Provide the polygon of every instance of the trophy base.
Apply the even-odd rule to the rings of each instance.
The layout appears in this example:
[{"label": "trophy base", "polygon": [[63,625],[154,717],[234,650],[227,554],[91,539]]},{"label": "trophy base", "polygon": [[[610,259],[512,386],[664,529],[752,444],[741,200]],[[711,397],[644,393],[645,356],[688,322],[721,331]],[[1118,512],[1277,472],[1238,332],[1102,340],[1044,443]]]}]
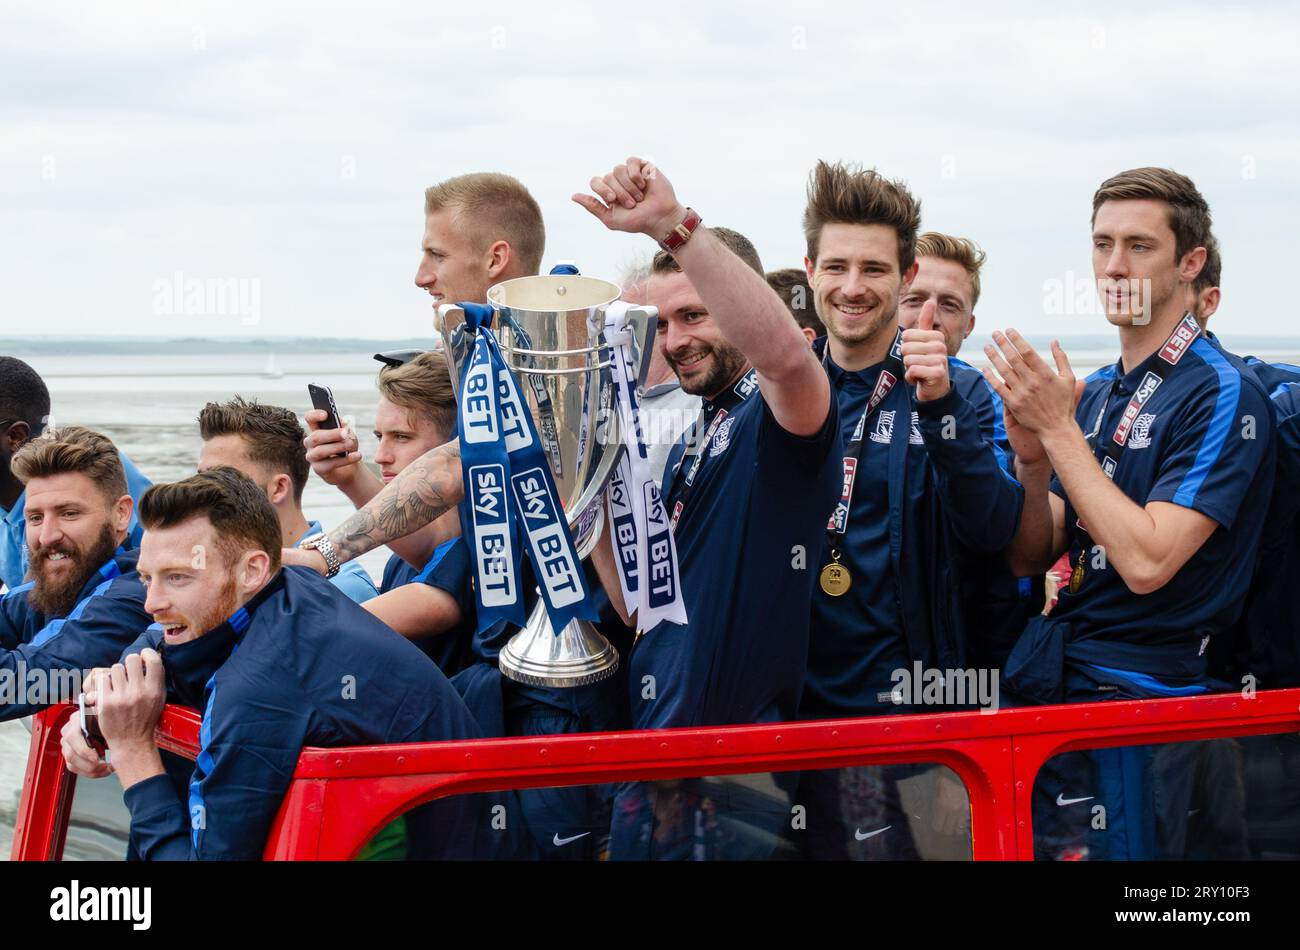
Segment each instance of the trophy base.
[{"label": "trophy base", "polygon": [[511,638],[499,654],[498,663],[501,673],[508,678],[526,685],[559,688],[572,688],[596,683],[613,675],[618,670],[619,658],[617,651],[588,621],[577,619],[570,621],[557,636],[553,630],[543,604],[539,603],[523,629]]}]

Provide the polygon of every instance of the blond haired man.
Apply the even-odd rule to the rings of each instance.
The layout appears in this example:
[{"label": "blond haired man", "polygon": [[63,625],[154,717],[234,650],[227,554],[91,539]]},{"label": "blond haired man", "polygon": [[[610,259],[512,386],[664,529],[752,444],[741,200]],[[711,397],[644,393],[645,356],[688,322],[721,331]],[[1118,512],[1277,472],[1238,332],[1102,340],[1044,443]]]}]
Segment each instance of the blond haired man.
[{"label": "blond haired man", "polygon": [[[381,396],[375,412],[374,435],[379,442],[374,459],[378,475],[360,461],[338,453],[357,443],[336,438],[338,430],[319,430],[320,411],[308,412],[307,458],[316,473],[342,491],[360,509],[412,461],[455,437],[456,399],[446,359],[441,352],[428,351],[395,366],[386,364],[376,379]],[[473,623],[473,596],[468,587],[467,559],[459,537],[458,513],[454,508],[439,518],[436,528],[447,536],[426,556],[419,540],[408,537],[389,543],[393,552],[385,567],[379,595],[365,603],[367,610],[413,641],[450,677],[464,665]]]},{"label": "blond haired man", "polygon": [[935,327],[943,333],[949,356],[956,356],[965,340],[974,329],[976,321],[974,310],[980,295],[980,271],[986,259],[984,252],[971,240],[936,232],[927,232],[918,237],[916,244],[917,273],[904,292],[898,308],[899,324],[906,329],[914,327],[927,300],[936,300]]}]

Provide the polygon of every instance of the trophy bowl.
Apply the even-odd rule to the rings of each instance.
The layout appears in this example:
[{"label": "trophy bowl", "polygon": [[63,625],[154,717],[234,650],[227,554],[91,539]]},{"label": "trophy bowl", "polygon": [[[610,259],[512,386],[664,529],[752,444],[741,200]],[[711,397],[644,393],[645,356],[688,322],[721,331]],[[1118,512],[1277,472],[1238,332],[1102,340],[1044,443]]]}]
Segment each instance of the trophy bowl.
[{"label": "trophy bowl", "polygon": [[[493,326],[504,362],[515,376],[551,470],[579,559],[585,559],[599,541],[603,518],[603,493],[623,448],[609,348],[604,336],[605,308],[622,293],[617,284],[578,275],[547,275],[513,279],[493,286],[486,295],[495,312]],[[588,620],[574,619],[557,633],[550,622],[540,597],[525,626],[502,650],[497,662],[503,675],[530,686],[573,687],[594,683],[613,675],[620,661],[617,652]],[[467,330],[461,308],[445,304],[438,309],[437,326],[458,392],[472,351],[473,338]],[[632,361],[643,384],[652,348],[657,312],[652,308],[633,308],[627,313],[633,336]]]}]

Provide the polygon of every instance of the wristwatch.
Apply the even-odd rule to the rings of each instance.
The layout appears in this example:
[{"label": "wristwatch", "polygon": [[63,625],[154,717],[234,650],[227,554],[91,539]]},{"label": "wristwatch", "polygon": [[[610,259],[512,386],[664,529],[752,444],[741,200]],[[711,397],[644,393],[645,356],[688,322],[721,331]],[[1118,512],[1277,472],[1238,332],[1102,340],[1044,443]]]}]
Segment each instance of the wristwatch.
[{"label": "wristwatch", "polygon": [[700,215],[688,206],[684,219],[674,227],[667,237],[659,241],[659,246],[666,252],[670,254],[684,244],[692,235],[702,222]]},{"label": "wristwatch", "polygon": [[334,547],[326,534],[321,533],[304,540],[301,544],[300,548],[309,548],[317,550],[325,559],[327,566],[326,578],[332,578],[339,573],[341,565]]}]

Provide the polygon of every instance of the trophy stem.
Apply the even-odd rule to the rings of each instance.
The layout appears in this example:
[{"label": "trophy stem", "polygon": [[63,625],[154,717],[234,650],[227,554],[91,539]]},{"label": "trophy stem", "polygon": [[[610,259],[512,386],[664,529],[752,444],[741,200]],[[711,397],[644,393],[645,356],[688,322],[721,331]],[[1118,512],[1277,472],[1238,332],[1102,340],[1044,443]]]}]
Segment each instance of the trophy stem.
[{"label": "trophy stem", "polygon": [[588,621],[579,619],[571,620],[557,636],[547,616],[544,603],[539,600],[523,629],[511,638],[499,655],[498,664],[503,676],[526,685],[559,688],[569,688],[596,683],[613,675],[619,667],[618,651]]}]

